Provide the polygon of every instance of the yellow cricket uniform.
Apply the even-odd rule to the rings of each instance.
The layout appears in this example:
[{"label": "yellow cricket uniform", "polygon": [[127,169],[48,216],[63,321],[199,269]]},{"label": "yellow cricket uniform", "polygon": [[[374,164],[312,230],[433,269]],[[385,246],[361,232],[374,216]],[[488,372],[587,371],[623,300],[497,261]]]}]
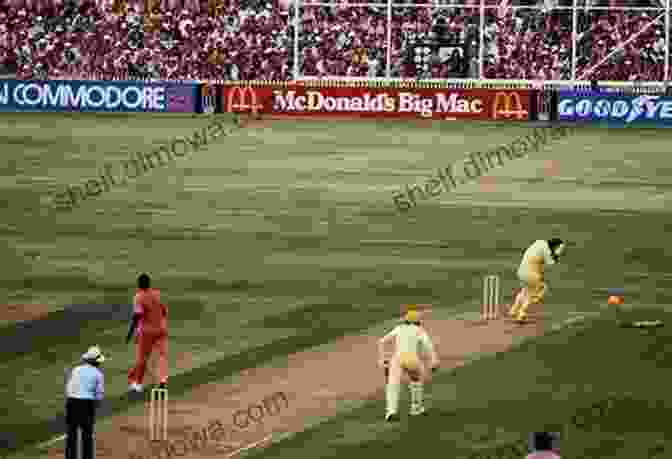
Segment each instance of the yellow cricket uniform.
[{"label": "yellow cricket uniform", "polygon": [[510,314],[521,320],[525,319],[529,305],[542,303],[546,292],[546,285],[544,281],[546,266],[557,264],[547,240],[536,240],[524,253],[523,257],[517,272],[517,276],[522,283],[524,290],[521,299],[517,298],[511,309]]},{"label": "yellow cricket uniform", "polygon": [[423,355],[435,357],[434,347],[431,339],[423,327],[410,323],[399,324],[380,341],[385,342],[395,341],[395,351],[391,360],[390,365],[395,360],[401,369],[414,373],[424,373],[424,366],[418,356]]},{"label": "yellow cricket uniform", "polygon": [[411,414],[416,415],[424,412],[424,405],[422,399],[423,390],[422,385],[425,378],[426,369],[421,356],[429,356],[433,368],[438,366],[438,358],[431,339],[423,327],[416,323],[406,322],[397,326],[378,342],[381,349],[387,343],[394,342],[395,350],[389,361],[386,390],[387,406],[387,416],[395,415],[398,409],[399,395],[402,373],[405,372],[410,376],[411,380],[409,387],[411,391]]}]

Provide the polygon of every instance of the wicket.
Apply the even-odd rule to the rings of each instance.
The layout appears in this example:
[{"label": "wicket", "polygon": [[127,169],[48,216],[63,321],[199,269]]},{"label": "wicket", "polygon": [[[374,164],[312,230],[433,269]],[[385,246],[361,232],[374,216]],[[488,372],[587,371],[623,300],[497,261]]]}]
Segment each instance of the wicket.
[{"label": "wicket", "polygon": [[489,275],[484,278],[483,293],[482,320],[492,320],[497,319],[499,315],[500,295],[500,279],[498,275]]},{"label": "wicket", "polygon": [[149,422],[150,440],[153,441],[167,440],[168,408],[167,410],[168,400],[168,389],[154,388],[151,391],[149,411]]}]

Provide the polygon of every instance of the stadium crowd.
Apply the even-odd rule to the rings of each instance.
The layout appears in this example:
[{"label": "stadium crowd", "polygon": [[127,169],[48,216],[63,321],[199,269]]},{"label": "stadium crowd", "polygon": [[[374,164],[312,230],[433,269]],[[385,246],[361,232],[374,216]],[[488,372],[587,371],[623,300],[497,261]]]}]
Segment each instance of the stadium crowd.
[{"label": "stadium crowd", "polygon": [[[244,80],[257,79],[292,80],[295,64],[303,77],[384,77],[387,70],[387,44],[390,39],[390,76],[406,78],[479,78],[481,69],[479,51],[481,14],[478,0],[466,0],[466,4],[455,5],[458,0],[434,0],[434,6],[392,6],[391,32],[387,33],[387,5],[350,6],[343,0],[328,6],[303,6],[299,8],[299,30],[295,35],[293,0],[146,0],[134,3],[123,0],[0,0],[0,66],[14,71],[19,78],[99,78],[221,79]],[[572,77],[572,11],[556,8],[571,5],[570,0],[516,0],[486,0],[484,36],[483,76],[488,78],[565,80]],[[584,7],[577,14],[578,45],[576,51],[576,76],[613,80],[663,80],[665,53],[664,12],[589,9],[609,4],[579,0]],[[662,8],[656,0],[618,0],[618,6]],[[296,35],[299,61],[293,62]]]}]

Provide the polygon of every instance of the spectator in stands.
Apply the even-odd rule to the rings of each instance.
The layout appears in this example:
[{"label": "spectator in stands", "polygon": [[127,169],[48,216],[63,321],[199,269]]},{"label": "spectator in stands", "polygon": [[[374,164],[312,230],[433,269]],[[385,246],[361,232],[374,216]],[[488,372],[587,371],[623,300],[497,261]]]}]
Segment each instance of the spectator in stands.
[{"label": "spectator in stands", "polygon": [[[293,0],[148,0],[130,3],[126,0],[7,0],[0,5],[0,67],[16,69],[20,78],[71,78],[95,76],[105,78],[142,78],[289,79],[293,78],[294,26]],[[571,12],[554,8],[574,3],[568,0],[534,2],[526,0],[487,0],[482,68],[485,77],[511,79],[558,79],[583,78],[639,80],[662,80],[664,75],[665,47],[664,21],[657,12],[585,10],[578,11],[577,66],[572,75]],[[393,77],[416,78],[426,75],[438,78],[480,77],[480,3],[465,0],[469,6],[460,8],[392,7],[390,69]],[[384,77],[387,69],[387,8],[352,6],[341,4],[332,6],[303,6],[299,20],[298,67],[302,75],[317,77]],[[433,42],[430,60],[415,65],[414,47]],[[462,51],[461,60],[452,52],[443,55],[439,43],[458,45]],[[660,7],[658,0],[631,0],[632,5]],[[530,4],[534,8],[516,9],[511,7]],[[600,4],[609,5],[613,0],[601,0]]]}]

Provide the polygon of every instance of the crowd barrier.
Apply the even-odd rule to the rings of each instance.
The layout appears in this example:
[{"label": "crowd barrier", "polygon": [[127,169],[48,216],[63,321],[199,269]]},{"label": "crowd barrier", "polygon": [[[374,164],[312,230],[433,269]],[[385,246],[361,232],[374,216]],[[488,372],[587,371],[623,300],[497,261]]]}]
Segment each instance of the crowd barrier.
[{"label": "crowd barrier", "polygon": [[220,105],[226,112],[241,112],[248,111],[255,114],[276,116],[347,117],[412,119],[417,118],[461,120],[512,120],[525,121],[537,118],[534,91],[524,89],[520,90],[466,89],[450,89],[433,84],[427,85],[414,83],[401,86],[389,86],[367,85],[357,82],[335,82],[327,85],[307,85],[303,83],[248,85],[218,85]]},{"label": "crowd barrier", "polygon": [[192,83],[145,81],[83,80],[57,80],[43,81],[7,79],[0,82],[0,111],[17,112],[29,112],[33,111],[48,112],[151,112],[193,113],[199,110],[203,99],[199,96],[200,82]]},{"label": "crowd barrier", "polygon": [[602,124],[616,127],[635,126],[643,126],[666,127],[672,126],[672,96],[644,94],[629,94],[595,90],[591,91],[558,91],[557,96],[557,119],[563,121]]},{"label": "crowd barrier", "polygon": [[293,117],[393,118],[402,119],[424,118],[441,120],[556,121],[592,123],[605,123],[617,126],[643,125],[672,126],[672,94],[664,84],[620,84],[597,87],[593,84],[561,85],[555,82],[535,83],[510,81],[506,82],[453,80],[439,81],[377,80],[225,81],[82,80],[58,80],[42,81],[7,79],[0,81],[0,111],[19,112],[41,111],[60,112],[82,111],[87,112],[246,113],[262,116]]}]

